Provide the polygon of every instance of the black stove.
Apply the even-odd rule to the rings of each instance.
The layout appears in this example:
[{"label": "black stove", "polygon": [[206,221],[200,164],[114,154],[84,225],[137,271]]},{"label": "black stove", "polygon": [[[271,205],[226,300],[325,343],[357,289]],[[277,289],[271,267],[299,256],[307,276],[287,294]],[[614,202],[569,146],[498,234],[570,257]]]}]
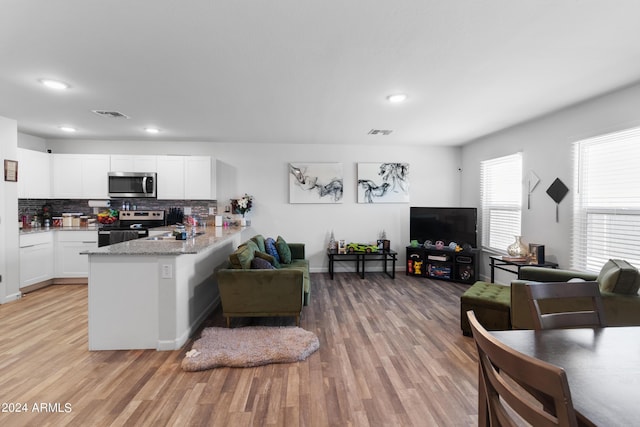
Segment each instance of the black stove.
[{"label": "black stove", "polygon": [[161,210],[145,211],[119,211],[119,220],[113,224],[101,226],[98,232],[98,246],[101,247],[120,242],[149,236],[148,228],[160,227],[166,225],[165,211]]}]

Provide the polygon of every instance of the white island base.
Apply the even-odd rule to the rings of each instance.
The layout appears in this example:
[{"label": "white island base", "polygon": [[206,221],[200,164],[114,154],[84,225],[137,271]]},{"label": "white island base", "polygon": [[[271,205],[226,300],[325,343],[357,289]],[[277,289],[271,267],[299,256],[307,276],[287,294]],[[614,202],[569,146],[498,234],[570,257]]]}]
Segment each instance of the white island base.
[{"label": "white island base", "polygon": [[147,241],[143,239],[121,243],[89,252],[89,271],[88,336],[89,350],[118,350],[141,349],[174,350],[181,348],[204,320],[213,312],[219,302],[219,293],[215,277],[215,268],[225,262],[241,241],[241,232],[228,233],[216,238],[215,231],[188,241]]}]

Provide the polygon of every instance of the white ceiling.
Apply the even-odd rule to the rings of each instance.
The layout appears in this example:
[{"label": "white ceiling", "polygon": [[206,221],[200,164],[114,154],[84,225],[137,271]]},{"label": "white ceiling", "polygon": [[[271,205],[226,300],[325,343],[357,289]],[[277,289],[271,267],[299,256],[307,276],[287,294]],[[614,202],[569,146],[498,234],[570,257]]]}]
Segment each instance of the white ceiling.
[{"label": "white ceiling", "polygon": [[[455,145],[607,92],[640,80],[640,0],[219,0],[63,0],[1,0],[0,5],[0,115],[18,120],[19,131],[47,138],[70,138],[57,128],[63,124],[78,127],[73,139],[148,139],[235,142],[250,142]],[[63,80],[73,87],[62,93],[48,90],[36,82],[44,77]],[[129,115],[130,119],[103,118],[90,112],[95,109],[114,110]],[[404,91],[410,98],[403,104],[388,104],[386,95]],[[152,137],[144,135],[141,128],[151,125],[161,127],[163,133]],[[390,136],[367,134],[372,128],[393,130]]]}]

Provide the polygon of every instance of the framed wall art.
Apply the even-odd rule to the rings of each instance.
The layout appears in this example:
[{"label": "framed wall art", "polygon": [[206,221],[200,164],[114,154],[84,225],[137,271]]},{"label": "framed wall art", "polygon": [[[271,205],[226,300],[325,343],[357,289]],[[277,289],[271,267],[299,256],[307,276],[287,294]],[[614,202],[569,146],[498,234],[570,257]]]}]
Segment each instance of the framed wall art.
[{"label": "framed wall art", "polygon": [[409,163],[358,163],[358,203],[409,203]]},{"label": "framed wall art", "polygon": [[331,204],[342,203],[343,197],[343,168],[342,163],[289,163],[289,203],[327,203]]},{"label": "framed wall art", "polygon": [[13,160],[9,160],[5,159],[4,162],[4,180],[6,181],[17,182],[18,178],[18,162]]}]

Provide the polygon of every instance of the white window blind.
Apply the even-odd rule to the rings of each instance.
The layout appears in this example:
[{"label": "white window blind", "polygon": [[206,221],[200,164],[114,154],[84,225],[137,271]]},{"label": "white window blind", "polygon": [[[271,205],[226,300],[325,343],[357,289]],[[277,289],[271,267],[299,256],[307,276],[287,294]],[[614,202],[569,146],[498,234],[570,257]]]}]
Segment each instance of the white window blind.
[{"label": "white window blind", "polygon": [[574,269],[598,272],[609,259],[623,259],[640,268],[640,128],[636,128],[576,142],[574,146],[574,186],[576,190],[574,198],[571,263]]},{"label": "white window blind", "polygon": [[522,181],[522,157],[521,153],[514,154],[481,162],[481,191],[482,213],[482,247],[489,249],[504,251],[515,240],[514,236],[521,234]]}]

